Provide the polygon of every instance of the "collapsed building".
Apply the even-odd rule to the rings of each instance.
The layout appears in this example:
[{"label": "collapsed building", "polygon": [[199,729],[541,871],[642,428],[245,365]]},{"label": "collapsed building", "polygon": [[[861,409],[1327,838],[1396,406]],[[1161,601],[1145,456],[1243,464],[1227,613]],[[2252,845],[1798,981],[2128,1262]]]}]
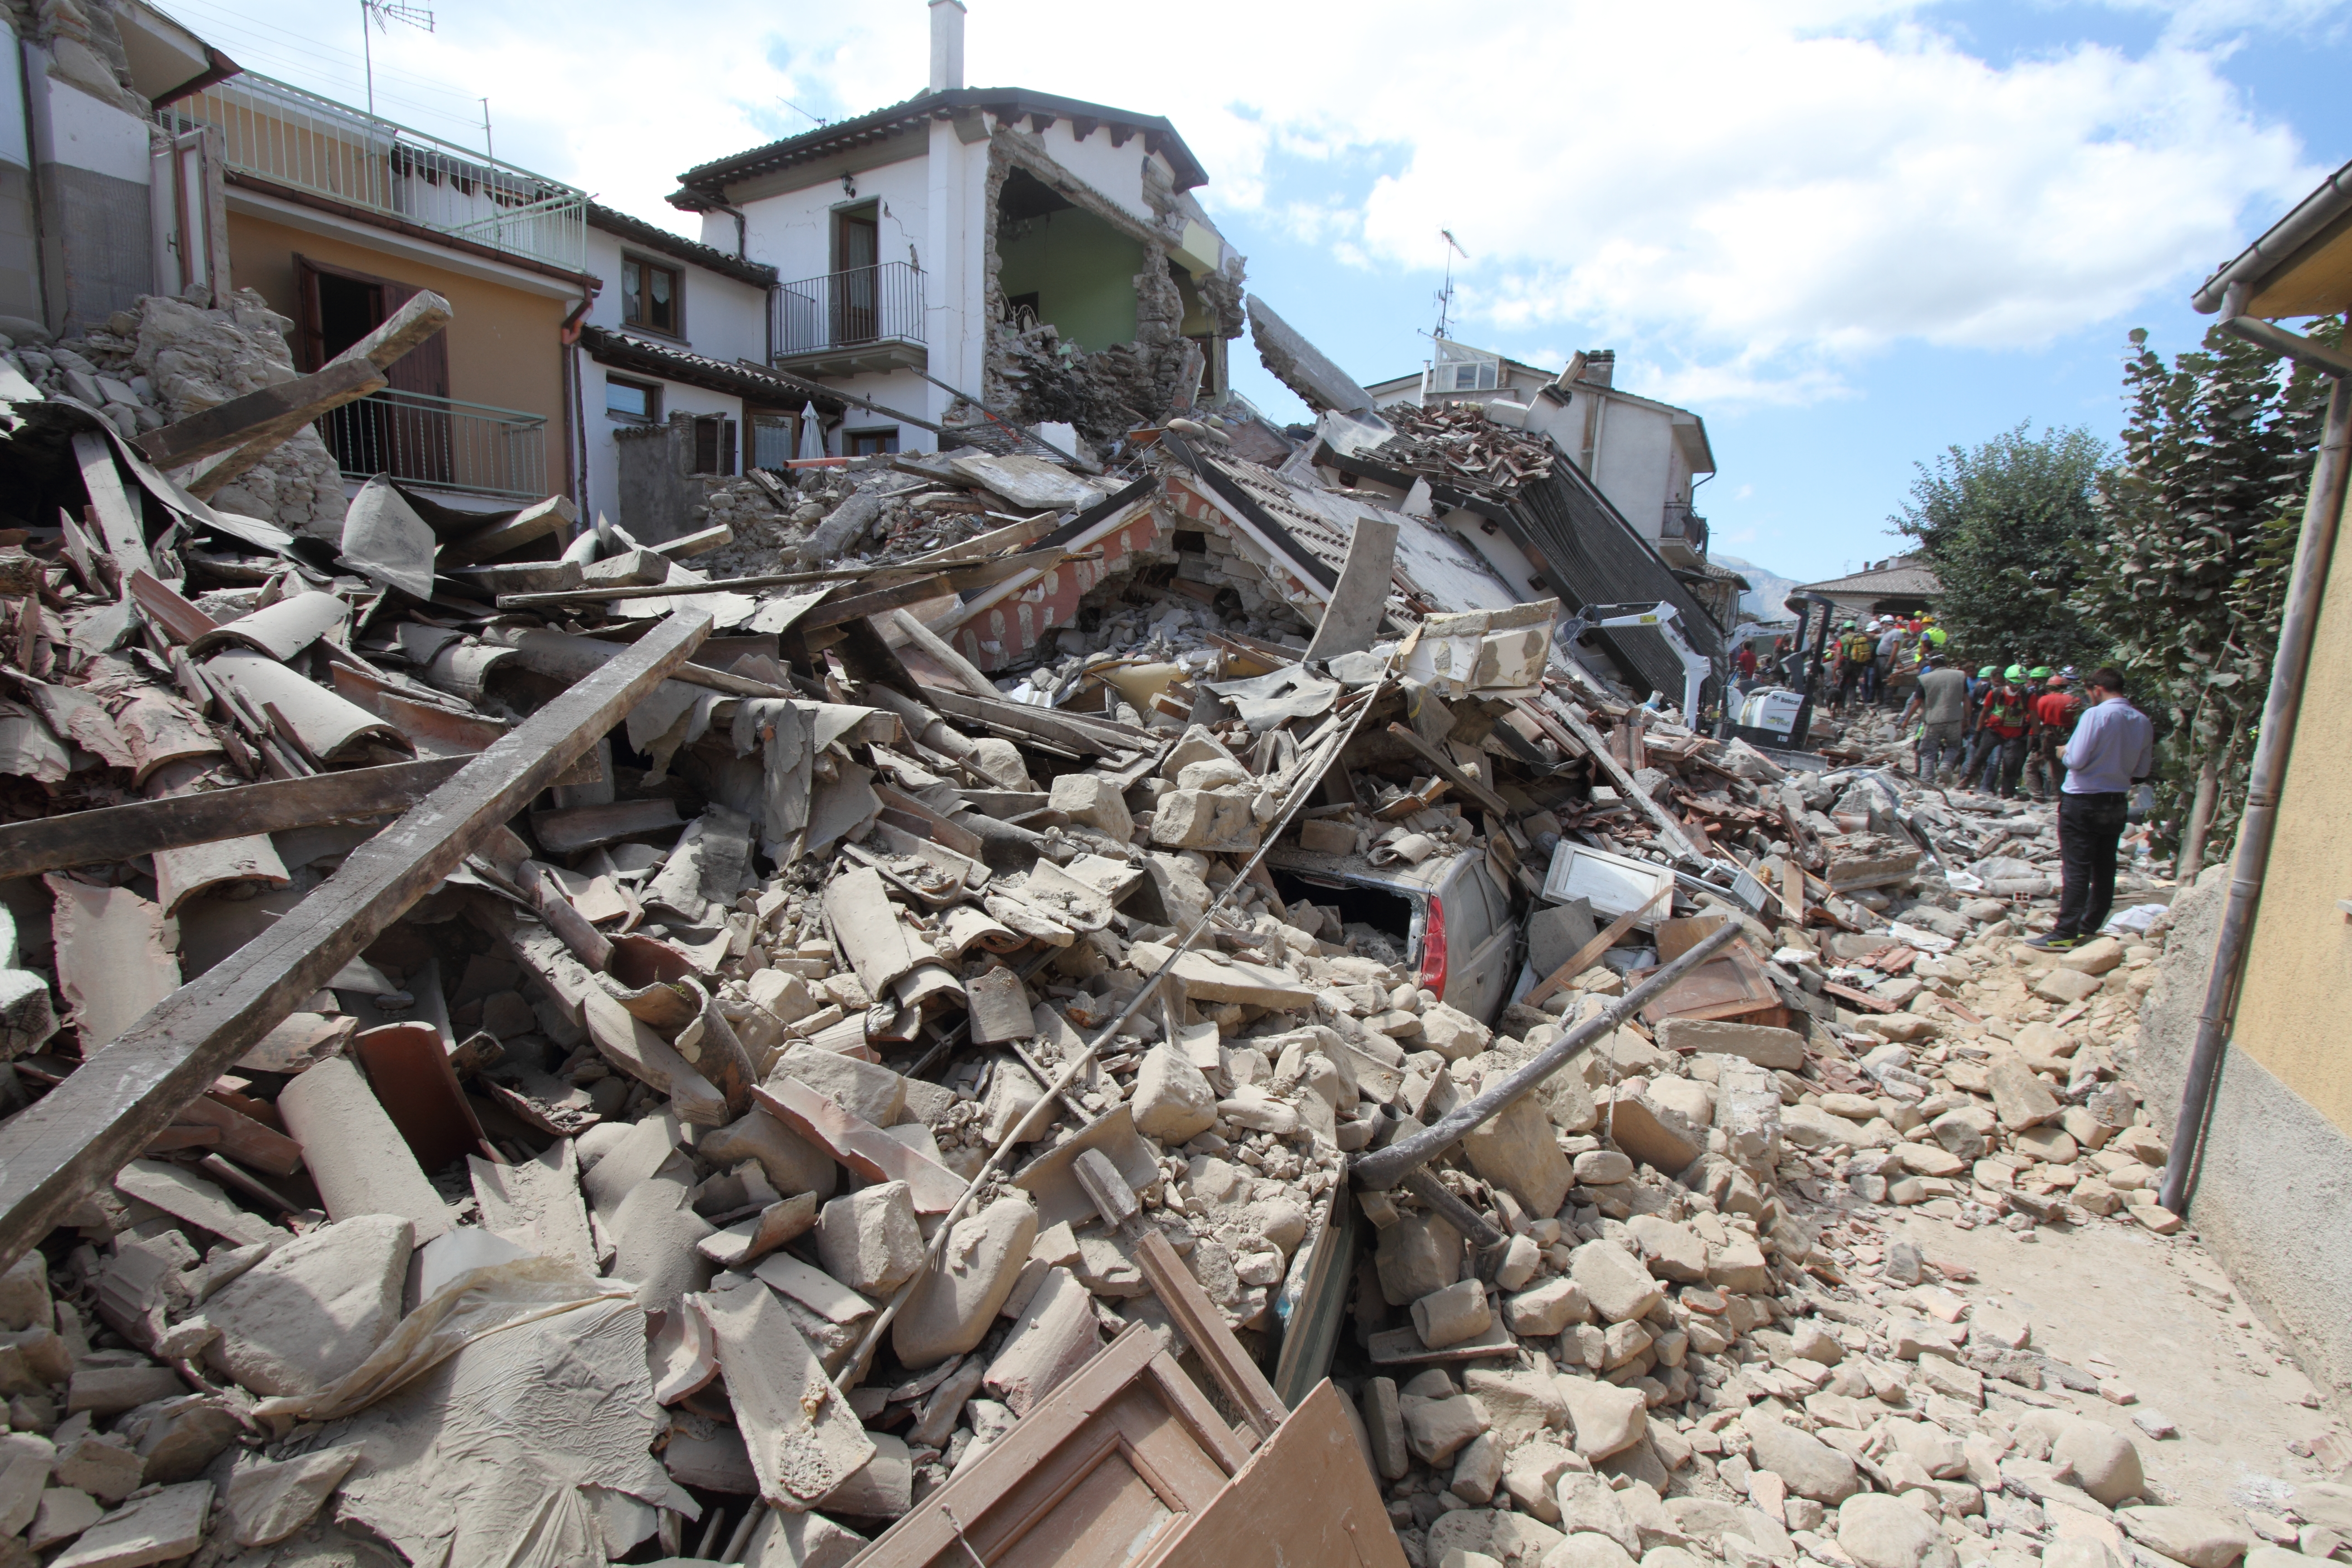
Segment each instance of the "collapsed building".
[{"label": "collapsed building", "polygon": [[1906,1211],[1967,1226],[2179,1227],[2150,1193],[2167,1152],[2107,1046],[2162,937],[2018,967],[2008,943],[2047,910],[2048,825],[1954,807],[1889,773],[1890,737],[1858,727],[1815,773],[1645,706],[1644,632],[1581,646],[1558,636],[1587,565],[1550,558],[1552,494],[1584,494],[1552,445],[1470,411],[1327,412],[1308,439],[1227,405],[1121,429],[1105,465],[974,448],[817,459],[713,491],[714,524],[652,543],[554,499],[484,515],[380,479],[331,528],[285,529],[220,503],[225,481],[370,388],[450,318],[426,293],[324,369],[163,419],[58,354],[5,349],[0,468],[39,509],[0,551],[5,722],[0,997],[16,1109],[0,1126],[8,1539],[63,1568],[181,1561],[851,1563],[1222,1561],[1240,1537],[1315,1562],[1817,1561],[1897,1568],[1983,1547],[2035,1557],[2074,1510],[2172,1552],[2135,1447],[2066,1402],[2099,1375],[2002,1340],[1990,1305],[1957,1335],[1965,1270],[1889,1237]]}]

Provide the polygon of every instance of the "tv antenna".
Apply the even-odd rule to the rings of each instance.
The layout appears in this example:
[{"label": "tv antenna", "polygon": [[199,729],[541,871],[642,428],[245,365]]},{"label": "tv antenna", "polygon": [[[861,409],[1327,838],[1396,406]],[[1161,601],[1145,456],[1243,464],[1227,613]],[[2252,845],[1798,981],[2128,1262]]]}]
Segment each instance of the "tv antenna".
[{"label": "tv antenna", "polygon": [[1444,287],[1433,296],[1439,309],[1436,327],[1433,336],[1443,339],[1447,335],[1449,312],[1455,293],[1452,277],[1452,261],[1456,255],[1465,261],[1470,258],[1449,229],[1441,229],[1441,236],[1446,246]]},{"label": "tv antenna", "polygon": [[403,0],[360,0],[362,15],[362,40],[365,61],[368,110],[372,117],[375,111],[373,84],[372,40],[369,35],[369,25],[372,20],[377,31],[388,31],[386,18],[394,19],[432,34],[436,28],[435,14],[429,7],[406,3]]}]

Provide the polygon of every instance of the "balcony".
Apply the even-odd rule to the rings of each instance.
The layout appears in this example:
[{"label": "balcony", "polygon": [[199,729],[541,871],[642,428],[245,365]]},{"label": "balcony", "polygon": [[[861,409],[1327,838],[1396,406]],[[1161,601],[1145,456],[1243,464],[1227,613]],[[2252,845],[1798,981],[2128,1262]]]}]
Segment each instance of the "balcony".
[{"label": "balcony", "polygon": [[1693,512],[1685,506],[1670,505],[1665,510],[1658,547],[1661,555],[1671,566],[1696,567],[1705,563],[1708,542],[1708,527],[1706,520]]},{"label": "balcony", "polygon": [[422,486],[499,499],[538,500],[549,494],[545,480],[546,416],[390,388],[331,410],[314,425],[347,479],[362,480],[379,474]]},{"label": "balcony", "polygon": [[158,109],[158,121],[174,135],[205,124],[220,129],[227,169],[245,183],[319,198],[572,273],[585,269],[587,195],[579,190],[266,77],[246,72]]},{"label": "balcony", "polygon": [[803,374],[835,375],[908,367],[922,368],[927,363],[923,274],[909,263],[895,262],[865,267],[783,285],[775,293],[775,367]]}]

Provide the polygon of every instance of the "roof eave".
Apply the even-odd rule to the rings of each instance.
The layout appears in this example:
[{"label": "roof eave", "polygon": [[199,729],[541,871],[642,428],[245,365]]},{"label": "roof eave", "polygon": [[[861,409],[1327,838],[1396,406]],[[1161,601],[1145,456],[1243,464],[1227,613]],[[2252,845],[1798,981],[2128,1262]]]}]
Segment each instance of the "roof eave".
[{"label": "roof eave", "polygon": [[2352,214],[2352,162],[2347,163],[2201,285],[2192,297],[2192,307],[2200,313],[2219,312],[2231,286],[2243,284],[2249,297],[2262,293],[2274,275],[2339,219]]}]

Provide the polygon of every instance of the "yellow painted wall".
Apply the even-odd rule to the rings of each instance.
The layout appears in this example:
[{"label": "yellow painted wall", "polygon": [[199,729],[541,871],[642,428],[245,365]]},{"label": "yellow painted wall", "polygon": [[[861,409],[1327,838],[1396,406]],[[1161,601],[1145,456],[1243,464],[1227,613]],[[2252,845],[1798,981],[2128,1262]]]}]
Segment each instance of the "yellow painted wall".
[{"label": "yellow painted wall", "polygon": [[228,221],[233,284],[256,289],[274,310],[299,321],[295,258],[298,254],[314,261],[387,279],[438,293],[449,301],[454,318],[446,330],[450,395],[456,399],[542,415],[551,423],[548,455],[556,484],[561,482],[562,432],[569,427],[563,403],[560,331],[569,302],[428,266],[340,238],[288,227],[251,215],[231,212]]},{"label": "yellow painted wall", "polygon": [[2275,841],[2260,898],[2235,1021],[2233,1043],[2344,1131],[2352,1135],[2352,1037],[2345,1028],[2346,1003],[2352,1000],[2352,921],[2336,904],[2352,897],[2352,525],[2336,546],[2280,805]]}]

